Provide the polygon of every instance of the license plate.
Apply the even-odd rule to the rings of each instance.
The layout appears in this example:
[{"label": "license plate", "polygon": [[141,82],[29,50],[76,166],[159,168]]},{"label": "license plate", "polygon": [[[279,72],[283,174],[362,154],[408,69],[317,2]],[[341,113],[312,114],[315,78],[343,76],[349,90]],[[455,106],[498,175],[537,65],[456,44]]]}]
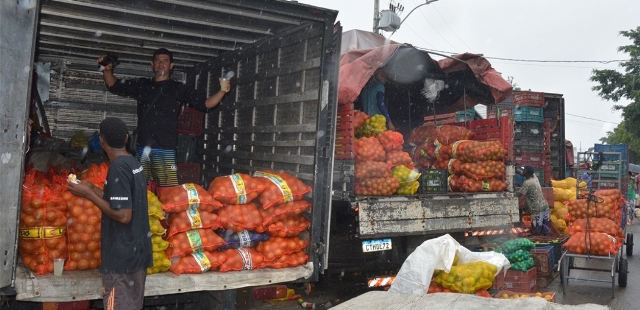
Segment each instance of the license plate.
[{"label": "license plate", "polygon": [[391,239],[380,239],[378,240],[370,240],[362,241],[363,251],[364,252],[371,252],[380,251],[391,250],[392,248],[392,243]]}]

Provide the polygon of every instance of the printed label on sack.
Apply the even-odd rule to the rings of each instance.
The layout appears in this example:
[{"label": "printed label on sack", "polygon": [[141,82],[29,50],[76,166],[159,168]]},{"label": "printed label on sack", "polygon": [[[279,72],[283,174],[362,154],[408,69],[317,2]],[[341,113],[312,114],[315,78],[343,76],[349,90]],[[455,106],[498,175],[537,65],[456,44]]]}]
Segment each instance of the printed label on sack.
[{"label": "printed label on sack", "polygon": [[194,252],[202,252],[204,249],[200,235],[198,231],[194,229],[195,230],[190,230],[186,232],[190,245]]},{"label": "printed label on sack", "polygon": [[485,181],[482,181],[482,191],[489,191],[490,189],[490,183]]},{"label": "printed label on sack", "polygon": [[452,157],[459,157],[457,156],[456,155],[458,146],[462,143],[470,140],[460,140],[455,142],[454,143],[452,146]]},{"label": "printed label on sack", "polygon": [[240,231],[242,232],[237,233],[241,247],[250,247],[251,245],[251,238],[249,232],[246,230]]},{"label": "printed label on sack", "polygon": [[240,254],[243,261],[243,270],[251,270],[253,269],[252,265],[252,261],[251,254],[246,248],[237,248],[238,253]]},{"label": "printed label on sack", "polygon": [[449,174],[453,175],[454,173],[455,175],[455,171],[453,171],[453,163],[459,159],[453,158],[449,160],[448,166],[448,170]]},{"label": "printed label on sack", "polygon": [[202,222],[197,206],[193,205],[190,205],[186,212],[187,215],[191,224],[191,228],[193,229],[198,228],[202,228]]},{"label": "printed label on sack", "polygon": [[201,252],[195,252],[197,253],[192,253],[192,255],[199,266],[202,272],[206,272],[211,268],[211,264],[209,260],[205,254]]},{"label": "printed label on sack", "polygon": [[275,184],[280,190],[283,196],[283,201],[284,203],[288,202],[293,201],[293,195],[291,190],[286,182],[282,178],[278,176],[273,174],[267,173],[260,171],[258,171],[254,173],[254,177],[262,177],[266,178]]},{"label": "printed label on sack", "polygon": [[228,176],[230,178],[235,191],[237,195],[237,204],[246,204],[247,202],[246,188],[244,182],[243,178],[238,174],[233,174]]},{"label": "printed label on sack", "polygon": [[186,191],[188,196],[188,200],[190,205],[194,205],[197,207],[199,206],[199,202],[200,202],[197,190],[195,187],[195,185],[191,183],[188,183],[183,185],[183,187]]},{"label": "printed label on sack", "polygon": [[19,234],[19,238],[39,239],[58,238],[64,236],[66,231],[66,227],[33,227],[35,228],[20,229]]}]

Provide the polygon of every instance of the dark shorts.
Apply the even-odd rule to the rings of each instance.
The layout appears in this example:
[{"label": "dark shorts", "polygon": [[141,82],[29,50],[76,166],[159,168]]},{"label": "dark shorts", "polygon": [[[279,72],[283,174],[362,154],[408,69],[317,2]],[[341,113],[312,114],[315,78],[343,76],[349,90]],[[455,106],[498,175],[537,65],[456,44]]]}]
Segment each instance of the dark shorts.
[{"label": "dark shorts", "polygon": [[103,305],[105,310],[137,310],[142,309],[144,302],[144,291],[146,276],[146,269],[130,274],[102,274],[103,294]]}]

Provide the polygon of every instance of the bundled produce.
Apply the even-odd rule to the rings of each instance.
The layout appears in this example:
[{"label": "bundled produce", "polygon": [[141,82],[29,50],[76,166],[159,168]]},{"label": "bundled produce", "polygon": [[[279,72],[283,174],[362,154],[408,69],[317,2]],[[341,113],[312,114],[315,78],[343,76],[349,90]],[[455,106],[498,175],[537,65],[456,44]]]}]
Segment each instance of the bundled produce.
[{"label": "bundled produce", "polygon": [[151,274],[165,272],[169,270],[171,265],[171,262],[167,257],[164,251],[160,250],[161,251],[154,251],[152,252],[153,262],[153,266],[148,268],[147,269],[147,274]]},{"label": "bundled produce", "polygon": [[[185,211],[170,214],[167,221],[169,226],[167,234],[168,238],[178,233],[200,228],[209,228],[214,230],[220,228],[220,224],[218,221],[218,217],[215,213],[209,212],[201,212],[196,208],[191,207]],[[154,232],[153,227],[151,232]]]},{"label": "bundled produce", "polygon": [[443,145],[451,145],[457,141],[464,140],[472,140],[475,134],[471,131],[463,127],[450,125],[441,125],[436,131],[435,129],[435,134],[439,143]]},{"label": "bundled produce", "polygon": [[386,162],[389,167],[393,167],[403,165],[411,169],[415,168],[413,161],[408,153],[403,151],[391,151],[387,153],[386,154]]},{"label": "bundled produce", "polygon": [[162,251],[164,254],[164,252],[169,246],[169,242],[163,239],[163,237],[159,235],[153,235],[153,233],[151,237],[152,247],[152,251],[154,252],[158,252]]},{"label": "bundled produce", "polygon": [[396,191],[396,194],[403,195],[412,195],[416,193],[420,185],[418,180],[421,174],[403,165],[393,167],[392,172],[392,176],[398,180],[400,185]]},{"label": "bundled produce", "polygon": [[386,152],[397,151],[402,151],[403,143],[404,145],[404,140],[402,134],[398,132],[394,131],[387,130],[377,135],[377,138],[382,146]]},{"label": "bundled produce", "polygon": [[507,154],[507,150],[503,147],[501,142],[496,140],[484,141],[468,141],[463,140],[455,142],[452,146],[452,152],[453,158],[458,158],[465,162],[488,161],[502,161]]},{"label": "bundled produce", "polygon": [[309,241],[296,237],[273,237],[268,240],[261,242],[256,246],[256,250],[264,256],[264,260],[268,261],[272,261],[277,258],[283,255],[290,254],[300,251],[306,247]]},{"label": "bundled produce", "polygon": [[233,248],[240,248],[242,247],[247,248],[256,246],[259,242],[269,240],[270,236],[265,233],[259,233],[245,230],[240,232],[234,232],[230,230],[220,230],[216,232],[223,238],[226,243],[225,245],[221,245],[218,250]]},{"label": "bundled produce", "polygon": [[[67,223],[68,245],[69,258],[65,263],[65,270],[78,270],[95,269],[100,266],[101,256],[101,223],[102,213],[99,208],[88,199],[73,196],[73,204],[68,210],[67,214],[69,219]],[[103,188],[109,166],[103,163],[99,165],[91,165],[87,171],[82,176],[82,181],[87,181],[100,188]]]},{"label": "bundled produce", "polygon": [[154,193],[148,190],[147,192],[148,208],[148,212],[150,217],[153,217],[160,220],[164,220],[165,219],[162,208],[162,204]]},{"label": "bundled produce", "polygon": [[253,248],[241,248],[243,247],[235,249],[226,249],[221,252],[226,256],[226,260],[222,264],[219,269],[220,272],[247,270],[257,269],[260,268],[264,261],[264,256]]},{"label": "bundled produce", "polygon": [[284,268],[293,267],[301,265],[307,262],[309,256],[305,254],[304,251],[299,251],[290,254],[286,254],[281,256],[277,258],[272,261],[264,261],[260,268],[273,268],[277,269]]},{"label": "bundled produce", "polygon": [[620,197],[610,196],[597,196],[602,198],[602,202],[588,202],[587,199],[578,199],[568,202],[568,210],[572,219],[575,220],[587,217],[587,214],[590,218],[601,217],[605,217],[610,219],[617,223],[621,223],[622,217],[622,207],[623,203]]},{"label": "bundled produce", "polygon": [[311,191],[311,187],[305,184],[297,178],[286,172],[280,171],[279,172],[268,170],[254,172],[253,176],[263,178],[267,180],[265,189],[261,193],[258,198],[260,203],[264,209],[267,209],[274,205],[303,199],[304,195]]},{"label": "bundled produce", "polygon": [[249,204],[235,205],[226,205],[218,211],[218,221],[223,228],[235,232],[240,232],[244,230],[255,230],[258,232],[264,232],[264,228],[262,225],[262,219],[260,215],[260,211],[255,203],[247,203]]},{"label": "bundled produce", "polygon": [[553,189],[554,201],[559,202],[570,201],[576,199],[577,195],[576,191],[577,179],[569,177],[563,180],[553,180],[551,181]]},{"label": "bundled produce", "polygon": [[255,178],[247,174],[236,173],[231,175],[217,177],[210,183],[208,191],[216,200],[223,204],[245,204],[251,202],[260,195],[267,185],[265,178]]},{"label": "bundled produce", "polygon": [[53,272],[53,259],[58,258],[67,258],[67,240],[65,236],[67,218],[64,212],[59,209],[66,209],[66,202],[60,198],[57,203],[51,203],[53,194],[48,187],[33,185],[33,178],[31,184],[24,184],[20,213],[18,249],[25,266],[38,275],[49,273]]},{"label": "bundled produce", "polygon": [[476,180],[480,180],[494,178],[501,178],[505,173],[506,167],[503,161],[488,161],[468,162],[464,162],[457,159],[450,159],[448,166],[448,170],[450,174],[463,175]]},{"label": "bundled produce", "polygon": [[373,137],[364,137],[356,140],[354,148],[356,161],[363,162],[371,161],[382,162],[386,161],[386,153],[384,149],[377,138]]},{"label": "bundled produce", "polygon": [[396,192],[400,185],[399,181],[393,177],[389,177],[385,178],[372,178],[360,180],[356,180],[355,189],[356,195],[385,196],[391,196]]},{"label": "bundled produce", "polygon": [[581,218],[571,223],[567,230],[572,235],[578,232],[600,232],[620,238],[624,239],[624,230],[620,226],[620,224],[614,222],[608,218]]},{"label": "bundled produce", "polygon": [[582,232],[577,232],[572,235],[562,247],[572,253],[581,254],[587,254],[605,256],[617,254],[618,242],[614,236],[601,232],[588,232],[580,231]]},{"label": "bundled produce", "polygon": [[410,135],[410,143],[411,143],[417,146],[421,145],[426,143],[428,139],[435,137],[435,132],[438,128],[434,125],[422,125],[424,126],[417,127],[411,130]]},{"label": "bundled produce", "polygon": [[497,267],[493,264],[481,261],[458,265],[451,266],[451,272],[435,271],[433,281],[441,286],[454,292],[470,294],[480,290],[485,290],[491,287],[495,278],[495,274],[497,273]]},{"label": "bundled produce", "polygon": [[511,263],[511,269],[523,271],[527,271],[529,269],[534,266],[535,262],[529,251],[535,247],[535,244],[530,240],[526,238],[518,238],[516,239],[512,239],[504,242],[500,248],[496,250],[496,252],[503,253]]},{"label": "bundled produce", "polygon": [[467,177],[463,175],[461,176],[453,175],[449,177],[449,185],[452,191],[459,192],[497,192],[504,191],[507,187],[506,183],[500,179],[494,178],[487,179],[483,180],[475,180]]},{"label": "bundled produce", "polygon": [[[365,124],[365,123],[370,117],[370,116],[363,112],[359,110],[355,110],[354,113],[353,119],[354,125],[354,129],[356,129],[360,127]],[[386,120],[385,118],[385,122],[386,124]]]},{"label": "bundled produce", "polygon": [[356,179],[377,178],[385,178],[390,176],[389,170],[389,166],[385,162],[373,161],[366,161],[362,162],[355,162],[354,173]]},{"label": "bundled produce", "polygon": [[178,275],[185,273],[188,274],[198,274],[217,269],[219,267],[228,259],[224,252],[210,251],[202,251],[204,252],[191,253],[193,254],[173,260],[169,270]]},{"label": "bundled produce", "polygon": [[292,217],[301,214],[310,208],[311,204],[304,200],[300,200],[276,205],[268,209],[259,209],[263,227],[266,227],[275,222],[283,220],[289,217]]},{"label": "bundled produce", "polygon": [[374,137],[383,132],[387,129],[386,126],[386,118],[380,114],[376,114],[367,119],[364,124],[356,128],[355,136],[356,138],[367,137]]},{"label": "bundled produce", "polygon": [[310,223],[302,214],[279,221],[277,221],[267,227],[266,228],[266,233],[273,237],[292,237],[297,236],[304,231],[309,227]]},{"label": "bundled produce", "polygon": [[428,138],[425,143],[418,145],[415,149],[413,153],[412,158],[414,161],[415,167],[419,169],[428,169],[432,167],[434,160],[433,156],[428,155],[429,153],[433,154],[435,147],[433,142]]},{"label": "bundled produce", "polygon": [[163,210],[170,213],[174,213],[186,211],[191,206],[196,206],[200,211],[212,212],[222,207],[223,205],[212,197],[207,191],[198,184],[187,183],[182,185],[174,187],[163,192],[160,197],[160,200],[163,204]]},{"label": "bundled produce", "polygon": [[183,257],[193,253],[216,250],[220,246],[225,244],[225,241],[212,230],[210,229],[195,229],[180,233],[168,238],[170,245],[167,249],[166,254],[170,258],[178,256]]}]

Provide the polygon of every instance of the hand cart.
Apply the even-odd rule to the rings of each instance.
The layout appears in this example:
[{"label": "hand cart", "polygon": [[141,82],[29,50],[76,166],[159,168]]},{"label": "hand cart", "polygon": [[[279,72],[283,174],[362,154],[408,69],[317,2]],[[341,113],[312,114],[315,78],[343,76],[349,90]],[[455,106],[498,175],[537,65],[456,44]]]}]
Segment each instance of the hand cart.
[{"label": "hand cart", "polygon": [[[612,294],[612,299],[615,298],[615,290],[616,274],[619,287],[626,287],[627,283],[628,265],[628,261],[622,254],[625,243],[628,256],[632,255],[633,241],[633,233],[626,234],[627,209],[626,206],[622,208],[622,221],[621,226],[625,232],[626,238],[624,244],[621,244],[616,254],[605,256],[571,253],[565,250],[560,260],[560,267],[563,294],[566,295],[567,293],[568,280],[579,280],[595,282],[611,282]],[[610,280],[574,277],[570,277],[570,269],[593,271],[599,271],[610,272],[611,276]],[[610,268],[605,269],[601,268],[575,267],[574,262],[575,258],[590,260],[606,260],[610,261]],[[591,202],[597,202],[597,197],[593,195],[593,190],[591,190],[588,197],[588,204]]]}]

